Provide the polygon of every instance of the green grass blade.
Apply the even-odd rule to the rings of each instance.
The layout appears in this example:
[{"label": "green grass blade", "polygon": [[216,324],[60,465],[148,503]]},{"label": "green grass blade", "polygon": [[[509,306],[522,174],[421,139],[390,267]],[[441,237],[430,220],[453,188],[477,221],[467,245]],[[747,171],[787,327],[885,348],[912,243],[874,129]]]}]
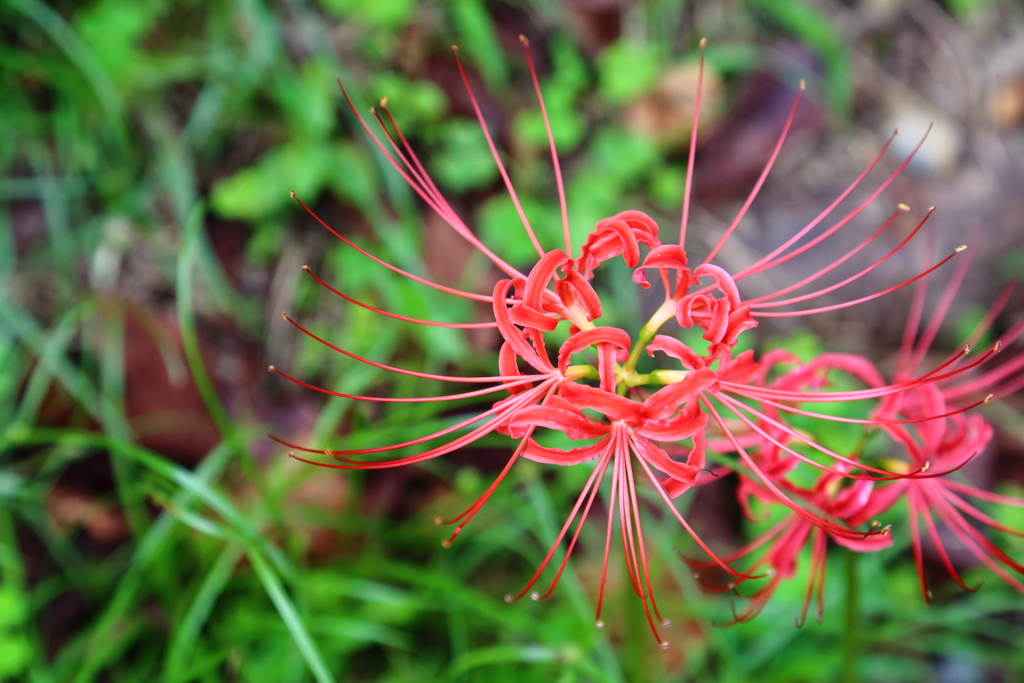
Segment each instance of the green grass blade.
[{"label": "green grass blade", "polygon": [[247,554],[255,571],[289,631],[295,643],[311,670],[318,683],[333,683],[335,679],[328,669],[315,643],[312,639],[294,604],[283,588],[279,578],[259,552],[250,550]]}]

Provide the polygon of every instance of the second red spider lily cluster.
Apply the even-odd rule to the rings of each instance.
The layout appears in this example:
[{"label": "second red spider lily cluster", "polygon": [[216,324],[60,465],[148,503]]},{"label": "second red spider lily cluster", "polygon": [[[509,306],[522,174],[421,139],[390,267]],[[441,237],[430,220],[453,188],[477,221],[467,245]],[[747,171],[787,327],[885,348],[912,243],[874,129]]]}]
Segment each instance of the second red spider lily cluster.
[{"label": "second red spider lily cluster", "polygon": [[[654,635],[666,647],[644,538],[640,487],[649,487],[700,549],[701,557],[688,560],[711,589],[729,590],[747,599],[735,620],[744,620],[758,613],[781,581],[793,575],[808,545],[810,570],[801,622],[816,594],[821,613],[826,553],[829,540],[856,552],[873,552],[892,544],[891,528],[877,520],[901,499],[907,501],[909,531],[923,591],[928,598],[922,546],[927,538],[954,580],[968,589],[944,549],[937,521],[996,573],[1024,593],[1024,585],[1009,572],[1024,569],[982,533],[976,524],[1013,534],[973,502],[1021,505],[1022,501],[979,490],[951,476],[986,446],[993,429],[978,415],[965,412],[992,398],[1018,389],[1024,354],[992,369],[979,368],[1000,346],[968,358],[969,347],[925,371],[925,356],[967,265],[959,267],[925,330],[919,334],[928,276],[966,247],[960,247],[918,274],[863,298],[816,307],[812,302],[872,272],[900,250],[925,226],[932,209],[883,258],[826,287],[815,284],[849,260],[909,211],[903,204],[858,246],[813,274],[770,294],[744,298],[739,283],[747,277],[773,269],[813,248],[850,224],[909,164],[916,148],[854,210],[834,218],[835,210],[883,158],[893,138],[833,203],[781,245],[745,268],[732,274],[711,262],[730,238],[763,184],[793,123],[804,87],[802,85],[774,149],[746,201],[703,263],[691,265],[685,246],[700,106],[699,80],[679,234],[669,241],[648,214],[629,209],[598,222],[583,244],[575,248],[571,238],[559,162],[527,42],[523,40],[528,65],[547,132],[560,205],[564,245],[547,250],[531,227],[478,106],[457,52],[455,59],[488,144],[527,237],[538,253],[535,266],[523,273],[485,246],[444,199],[384,103],[372,110],[379,132],[358,114],[343,86],[344,97],[377,147],[423,201],[504,274],[489,297],[437,284],[397,268],[350,242],[310,212],[328,230],[356,250],[397,274],[448,294],[490,304],[494,321],[458,324],[421,320],[377,309],[341,293],[306,269],[317,281],[352,303],[399,321],[456,328],[494,327],[502,336],[496,374],[482,377],[455,377],[397,368],[355,355],[313,334],[292,318],[284,317],[301,332],[361,363],[419,378],[488,386],[470,391],[429,397],[352,396],[312,386],[270,367],[283,377],[328,394],[369,401],[446,401],[495,395],[491,407],[448,428],[402,443],[355,450],[307,447],[280,440],[305,462],[339,469],[380,469],[419,463],[469,446],[492,432],[513,438],[517,443],[508,462],[483,494],[461,514],[438,522],[455,526],[443,544],[448,547],[502,482],[520,457],[545,464],[588,467],[590,474],[555,541],[532,577],[508,602],[529,595],[542,600],[553,593],[589,515],[597,509],[605,520],[602,577],[597,588],[596,625],[603,626],[601,618],[610,554],[616,534],[622,540],[626,572]],[[806,362],[784,351],[736,351],[740,339],[767,317],[798,317],[859,304],[915,283],[917,290],[896,374],[887,382],[868,359],[829,352]],[[700,539],[674,502],[686,491],[731,472],[744,510],[753,516],[752,501],[779,507],[786,514],[762,536],[722,556]],[[603,324],[602,301],[591,283],[604,262],[621,258],[633,272],[632,281],[621,286],[661,287],[665,299],[642,328],[634,332]],[[848,453],[831,450],[795,424],[810,419],[857,425],[864,437]],[[698,330],[706,345],[693,349],[677,337],[659,333],[669,321]],[[858,402],[863,417],[840,417],[807,409],[808,404]],[[557,431],[580,445],[567,450],[542,446],[543,431]],[[409,456],[380,459],[389,452],[422,445],[423,451]],[[1005,291],[981,326],[990,325],[1010,295]],[[549,348],[551,333],[561,328],[568,336],[557,349]],[[545,588],[535,590],[546,570],[552,573]],[[880,433],[882,448],[865,448]],[[319,454],[332,460],[326,462],[295,453]],[[658,368],[641,371],[641,362]]]}]

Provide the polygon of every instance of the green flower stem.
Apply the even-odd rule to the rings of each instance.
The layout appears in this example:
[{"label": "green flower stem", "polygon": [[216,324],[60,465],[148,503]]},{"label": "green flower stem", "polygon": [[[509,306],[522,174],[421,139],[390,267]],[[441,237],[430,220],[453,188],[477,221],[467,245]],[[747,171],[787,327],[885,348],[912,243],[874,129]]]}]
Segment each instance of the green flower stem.
[{"label": "green flower stem", "polygon": [[623,373],[628,376],[633,374],[643,351],[652,340],[661,326],[675,315],[675,302],[667,299],[647,323],[641,329],[636,343],[631,350],[630,354],[623,368]]},{"label": "green flower stem", "polygon": [[616,367],[616,376],[618,380],[617,393],[624,396],[630,388],[651,383],[672,383],[678,379],[666,382],[658,382],[653,379],[655,373],[638,375],[635,370],[642,353],[654,338],[659,328],[675,315],[675,302],[668,298],[642,328],[625,364],[620,368]]},{"label": "green flower stem", "polygon": [[860,671],[859,663],[861,646],[860,637],[860,619],[859,554],[848,550],[846,566],[846,605],[842,676],[843,683],[856,683],[861,680],[859,675]]}]

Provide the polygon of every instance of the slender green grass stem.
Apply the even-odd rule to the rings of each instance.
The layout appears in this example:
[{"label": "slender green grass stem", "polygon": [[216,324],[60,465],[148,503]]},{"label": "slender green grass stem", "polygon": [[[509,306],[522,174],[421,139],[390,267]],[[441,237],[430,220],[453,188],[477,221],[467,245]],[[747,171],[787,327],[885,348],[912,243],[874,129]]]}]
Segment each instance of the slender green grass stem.
[{"label": "slender green grass stem", "polygon": [[841,682],[846,683],[857,683],[860,679],[861,625],[859,571],[859,554],[848,550],[846,564],[846,604],[842,675]]}]

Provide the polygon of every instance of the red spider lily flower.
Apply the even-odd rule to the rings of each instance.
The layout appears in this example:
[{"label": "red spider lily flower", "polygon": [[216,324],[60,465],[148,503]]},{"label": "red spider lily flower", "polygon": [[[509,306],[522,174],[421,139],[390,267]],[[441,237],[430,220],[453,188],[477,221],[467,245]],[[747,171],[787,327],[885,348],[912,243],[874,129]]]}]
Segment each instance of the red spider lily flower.
[{"label": "red spider lily flower", "polygon": [[[854,523],[885,512],[901,498],[907,502],[912,549],[922,595],[927,602],[932,601],[924,566],[922,525],[944,568],[958,586],[972,592],[978,589],[968,587],[952,563],[937,525],[937,520],[983,564],[1018,591],[1024,593],[1024,583],[1007,570],[1024,574],[1024,567],[994,544],[977,528],[978,524],[1009,535],[1024,537],[1024,531],[1007,527],[979,508],[974,501],[1024,508],[1024,499],[992,493],[950,477],[938,478],[910,478],[893,481],[874,491],[869,502],[854,519]],[[985,448],[993,436],[992,426],[979,414],[967,415],[950,410],[950,406],[963,405],[965,399],[976,400],[981,390],[989,391],[983,401],[1014,392],[1022,386],[1020,368],[1024,366],[1024,354],[1018,354],[1003,364],[972,376],[951,378],[888,397],[875,413],[887,419],[954,412],[943,419],[913,424],[887,424],[885,429],[906,456],[903,467],[921,469],[928,466],[949,471],[958,469]],[[970,263],[965,260],[948,283],[928,324],[918,339],[918,334],[926,287],[923,282],[916,292],[912,315],[908,320],[896,368],[897,379],[909,376],[922,363]],[[975,341],[984,334],[1005,305],[1013,285],[1005,288],[970,338]],[[1024,330],[1024,320],[1008,330],[1006,341],[1012,344]],[[993,349],[998,351],[1001,345],[997,341]]]},{"label": "red spider lily flower", "polygon": [[[458,328],[495,327],[503,338],[496,376],[458,377],[405,370],[360,357],[317,336],[285,314],[285,319],[301,332],[359,362],[413,377],[490,386],[441,396],[398,398],[354,396],[313,386],[272,368],[282,377],[327,394],[377,402],[444,401],[501,394],[491,408],[432,434],[397,444],[353,450],[306,447],[276,439],[295,451],[328,456],[335,461],[327,464],[290,454],[307,463],[342,469],[381,469],[422,462],[470,445],[486,435],[498,432],[520,440],[506,465],[480,497],[462,513],[441,523],[456,525],[444,545],[449,545],[499,486],[519,457],[559,466],[595,462],[590,476],[557,540],[528,584],[513,600],[530,592],[578,517],[577,525],[549,589],[537,599],[552,594],[610,467],[611,477],[604,562],[597,611],[598,625],[616,510],[631,584],[644,605],[653,634],[664,645],[643,538],[636,481],[641,471],[675,518],[717,566],[740,582],[755,576],[734,570],[698,538],[672,501],[699,481],[709,451],[735,454],[735,465],[804,524],[849,544],[868,543],[880,530],[855,531],[824,499],[786,486],[761,454],[771,447],[833,475],[864,480],[925,476],[922,470],[895,473],[872,467],[822,447],[776,418],[781,410],[814,415],[795,406],[799,403],[879,398],[935,382],[966,370],[915,377],[888,386],[852,361],[830,356],[802,368],[800,378],[767,383],[767,372],[783,359],[769,355],[759,364],[751,352],[733,353],[740,335],[756,326],[758,317],[800,316],[860,304],[920,280],[951,259],[960,249],[911,278],[869,296],[816,308],[775,311],[829,294],[877,269],[923,228],[931,210],[890,253],[842,281],[800,296],[788,295],[837,269],[893,224],[907,208],[902,206],[859,246],[804,280],[767,295],[744,300],[737,283],[746,277],[773,269],[821,243],[850,223],[889,186],[910,161],[916,149],[864,201],[825,230],[802,243],[866,177],[889,148],[892,138],[851,185],[810,223],[769,254],[734,275],[710,262],[736,228],[761,188],[792,125],[800,94],[765,168],[733,222],[704,262],[690,270],[684,246],[699,112],[699,80],[678,244],[663,244],[656,221],[638,210],[625,211],[598,222],[577,253],[573,248],[559,162],[528,44],[522,41],[548,138],[562,218],[564,249],[545,249],[529,222],[486,125],[456,50],[456,63],[500,175],[538,259],[528,273],[521,272],[484,245],[447,202],[422,165],[384,101],[371,111],[379,126],[380,135],[358,113],[343,86],[343,96],[370,138],[425,204],[505,274],[489,297],[441,285],[393,266],[350,242],[301,204],[318,222],[349,246],[397,274],[446,293],[491,304],[493,323],[446,323],[412,318],[372,307],[342,293],[306,269],[322,285],[350,302],[402,322]],[[633,271],[634,283],[648,288],[647,272],[656,270],[665,289],[665,301],[634,338],[624,330],[600,324],[604,309],[591,281],[600,264],[620,256]],[[849,392],[817,392],[816,373],[840,366],[865,376],[868,389]],[[703,354],[658,330],[673,317],[683,326],[700,328],[710,345]],[[597,440],[567,451],[544,447],[534,438],[540,430],[557,430],[573,440]],[[679,369],[637,372],[644,352],[663,354],[679,362]],[[450,440],[411,456],[380,460],[373,457],[441,438]],[[838,462],[836,467],[821,465],[787,445],[796,440]],[[570,334],[551,361],[544,335],[566,325]],[[854,421],[875,424],[941,419],[943,414]],[[582,353],[594,363],[571,364]]]},{"label": "red spider lily flower", "polygon": [[[818,621],[823,619],[826,555],[827,543],[830,539],[854,552],[875,552],[891,546],[892,540],[888,525],[875,534],[852,538],[831,534],[794,513],[789,513],[756,539],[721,559],[731,563],[761,551],[748,568],[747,572],[758,571],[763,567],[770,580],[750,596],[743,596],[750,604],[738,613],[733,600],[733,620],[725,625],[747,621],[757,616],[774,594],[782,580],[793,577],[797,570],[798,560],[805,547],[810,546],[810,564],[801,613],[793,621],[798,627],[803,625],[812,599],[816,596]],[[807,490],[782,479],[788,492],[830,518],[846,522],[860,513],[868,503],[874,482],[861,479],[845,486],[849,481],[842,476],[825,472],[812,487]],[[747,517],[755,522],[749,499],[756,498],[771,506],[777,503],[775,496],[753,479],[741,476],[738,495]],[[737,590],[737,583],[731,581],[723,587],[704,585],[712,591]],[[698,569],[714,568],[712,563],[688,560],[691,566]],[[699,572],[694,574],[698,579],[702,578]]]}]

